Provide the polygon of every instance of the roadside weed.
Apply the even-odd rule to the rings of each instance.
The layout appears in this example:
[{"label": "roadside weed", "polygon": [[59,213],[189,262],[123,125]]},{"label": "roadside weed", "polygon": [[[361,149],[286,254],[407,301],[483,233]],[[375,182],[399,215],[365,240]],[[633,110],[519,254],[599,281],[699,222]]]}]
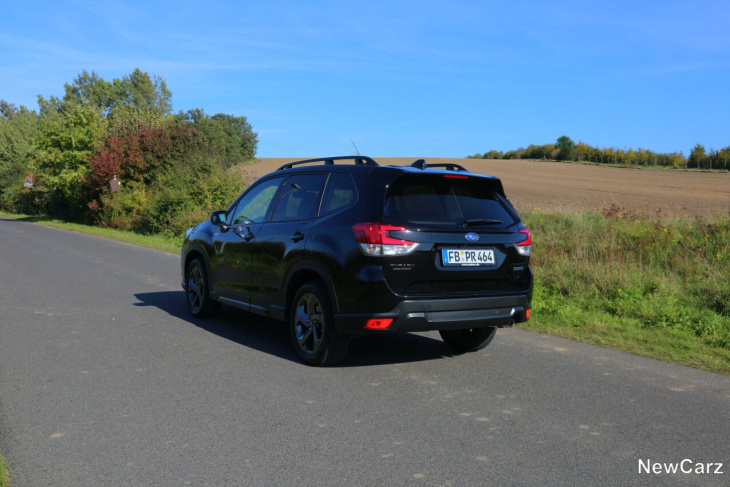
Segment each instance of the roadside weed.
[{"label": "roadside weed", "polygon": [[532,213],[524,215],[525,222],[532,228],[534,239],[533,269],[536,277],[532,320],[522,327],[719,372],[730,373],[730,314],[726,305],[730,299],[730,251],[730,226],[727,215],[710,220],[648,220],[636,214],[612,206],[602,214],[550,214]]}]

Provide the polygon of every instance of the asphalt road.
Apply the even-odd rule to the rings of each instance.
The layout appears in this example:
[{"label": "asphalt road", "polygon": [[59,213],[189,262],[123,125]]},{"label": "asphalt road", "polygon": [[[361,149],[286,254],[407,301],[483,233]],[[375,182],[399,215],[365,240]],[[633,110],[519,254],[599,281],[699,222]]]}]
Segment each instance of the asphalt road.
[{"label": "asphalt road", "polygon": [[[14,486],[76,486],[291,485],[304,486],[459,485],[539,486],[730,485],[730,378],[605,349],[513,329],[500,330],[491,346],[479,353],[452,357],[435,333],[355,340],[347,360],[338,368],[310,368],[297,362],[284,327],[226,306],[219,319],[199,321],[187,317],[180,285],[178,256],[17,221],[0,219],[0,447],[11,465]],[[708,473],[640,473],[641,465],[680,463],[680,470],[712,470]]]}]

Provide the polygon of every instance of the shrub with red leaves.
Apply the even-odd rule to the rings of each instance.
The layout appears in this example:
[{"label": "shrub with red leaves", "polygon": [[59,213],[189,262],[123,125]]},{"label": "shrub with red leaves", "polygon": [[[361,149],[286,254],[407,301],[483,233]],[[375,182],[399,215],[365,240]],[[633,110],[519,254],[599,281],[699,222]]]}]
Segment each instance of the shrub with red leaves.
[{"label": "shrub with red leaves", "polygon": [[133,181],[149,183],[154,180],[159,169],[185,157],[190,154],[204,150],[206,143],[202,133],[193,127],[181,124],[173,124],[166,127],[146,128],[133,132],[128,132],[123,136],[105,136],[105,143],[89,161],[91,171],[85,179],[86,185],[94,198],[106,188],[115,175],[123,183]]}]

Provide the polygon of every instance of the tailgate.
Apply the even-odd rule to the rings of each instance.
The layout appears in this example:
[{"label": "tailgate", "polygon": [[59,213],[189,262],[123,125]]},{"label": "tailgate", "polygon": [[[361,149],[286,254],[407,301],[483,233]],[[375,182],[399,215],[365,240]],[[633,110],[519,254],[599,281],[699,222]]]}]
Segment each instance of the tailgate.
[{"label": "tailgate", "polygon": [[474,175],[455,175],[439,171],[431,174],[407,173],[390,183],[383,209],[382,221],[403,229],[388,232],[392,238],[417,243],[413,251],[402,255],[383,256],[383,270],[387,281],[392,290],[402,295],[484,295],[525,291],[529,288],[529,256],[520,255],[517,244],[526,240],[526,235],[519,230],[523,227],[516,213],[504,196],[498,179]]}]

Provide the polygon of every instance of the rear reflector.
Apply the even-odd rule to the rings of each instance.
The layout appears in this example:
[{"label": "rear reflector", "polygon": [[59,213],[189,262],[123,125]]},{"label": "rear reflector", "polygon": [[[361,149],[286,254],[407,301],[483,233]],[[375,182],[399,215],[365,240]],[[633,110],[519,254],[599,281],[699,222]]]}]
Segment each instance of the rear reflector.
[{"label": "rear reflector", "polygon": [[392,323],[394,319],[388,318],[382,319],[372,319],[368,320],[365,326],[366,329],[387,329]]},{"label": "rear reflector", "polygon": [[531,312],[531,309],[528,308],[526,311],[525,317],[527,321],[528,320],[529,320]]}]

